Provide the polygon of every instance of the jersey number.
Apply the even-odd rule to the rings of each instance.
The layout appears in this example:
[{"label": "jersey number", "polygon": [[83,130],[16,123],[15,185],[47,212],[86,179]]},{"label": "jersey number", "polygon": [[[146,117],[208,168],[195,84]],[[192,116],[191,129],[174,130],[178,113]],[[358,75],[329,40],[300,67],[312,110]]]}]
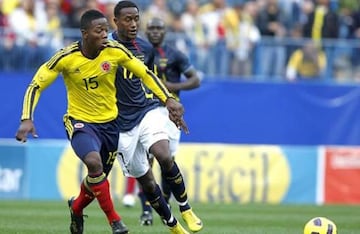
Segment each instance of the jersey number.
[{"label": "jersey number", "polygon": [[90,89],[94,89],[98,88],[99,85],[97,79],[96,81],[97,77],[96,75],[95,77],[85,78],[83,80],[87,91],[88,89],[89,91],[89,87]]},{"label": "jersey number", "polygon": [[[123,75],[124,79],[132,79],[134,75],[133,74],[133,73],[129,71],[125,68],[123,68]],[[153,97],[153,93],[150,92],[148,93],[143,85],[142,81],[141,84],[143,90],[145,94],[145,97],[149,99],[152,99]]]},{"label": "jersey number", "polygon": [[108,165],[112,165],[114,161],[115,160],[118,153],[119,152],[115,151],[113,152],[109,152],[109,156],[106,163]]}]

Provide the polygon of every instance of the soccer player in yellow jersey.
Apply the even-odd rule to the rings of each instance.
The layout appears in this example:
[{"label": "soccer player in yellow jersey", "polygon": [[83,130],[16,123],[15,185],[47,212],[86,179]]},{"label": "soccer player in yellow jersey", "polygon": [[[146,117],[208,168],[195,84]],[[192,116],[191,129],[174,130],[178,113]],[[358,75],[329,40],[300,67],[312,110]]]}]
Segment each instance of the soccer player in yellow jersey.
[{"label": "soccer player in yellow jersey", "polygon": [[145,85],[151,89],[169,109],[169,116],[179,127],[188,130],[182,118],[184,110],[182,105],[173,99],[168,91],[157,77],[139,60],[132,55],[127,49],[117,42],[107,40],[108,28],[108,23],[104,15],[96,10],[89,10],[82,15],[80,23],[82,37],[81,41],[75,42],[59,51],[48,61],[41,66],[36,73],[25,94],[21,122],[15,138],[19,141],[26,142],[28,133],[37,138],[37,135],[33,121],[33,114],[41,93],[45,89],[62,73],[67,91],[68,106],[64,119],[65,128],[73,149],[79,159],[86,165],[88,174],[81,183],[80,192],[76,199],[72,198],[68,202],[71,215],[70,231],[74,234],[83,233],[83,209],[96,198],[105,214],[112,229],[112,234],[123,234],[128,233],[128,229],[114,208],[113,202],[110,194],[109,183],[107,178],[117,154],[119,129],[118,116],[118,110],[116,102],[115,74],[118,67],[122,66],[142,79]]}]

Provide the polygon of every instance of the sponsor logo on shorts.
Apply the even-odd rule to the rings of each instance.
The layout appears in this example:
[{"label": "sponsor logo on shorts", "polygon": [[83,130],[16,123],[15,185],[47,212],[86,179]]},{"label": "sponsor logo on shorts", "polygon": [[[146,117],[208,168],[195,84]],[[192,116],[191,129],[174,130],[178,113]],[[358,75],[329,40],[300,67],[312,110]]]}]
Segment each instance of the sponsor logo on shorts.
[{"label": "sponsor logo on shorts", "polygon": [[82,123],[76,123],[74,126],[74,127],[80,129],[78,128],[83,128],[84,126],[84,124]]}]

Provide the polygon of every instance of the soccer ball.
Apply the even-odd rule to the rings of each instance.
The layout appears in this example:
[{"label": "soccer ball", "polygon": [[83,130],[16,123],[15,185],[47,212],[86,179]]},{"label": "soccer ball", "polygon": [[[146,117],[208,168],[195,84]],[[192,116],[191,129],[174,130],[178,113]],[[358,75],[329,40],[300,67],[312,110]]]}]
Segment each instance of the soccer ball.
[{"label": "soccer ball", "polygon": [[327,218],[323,217],[317,217],[313,218],[306,223],[304,229],[304,234],[337,234],[337,228],[334,222]]}]

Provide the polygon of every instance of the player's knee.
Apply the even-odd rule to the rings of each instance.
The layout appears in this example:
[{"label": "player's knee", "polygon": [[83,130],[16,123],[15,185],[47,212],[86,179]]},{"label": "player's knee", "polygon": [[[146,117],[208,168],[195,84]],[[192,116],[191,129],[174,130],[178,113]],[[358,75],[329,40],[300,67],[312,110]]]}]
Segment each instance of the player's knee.
[{"label": "player's knee", "polygon": [[89,173],[92,174],[98,174],[102,172],[103,172],[103,168],[101,159],[100,155],[96,152],[90,152],[85,156],[83,161],[87,167]]},{"label": "player's knee", "polygon": [[151,193],[155,192],[156,188],[156,182],[154,178],[150,179],[144,182],[141,187],[142,187],[143,191],[147,193]]},{"label": "player's knee", "polygon": [[169,144],[167,140],[160,140],[152,145],[149,150],[152,155],[159,161],[165,160],[167,158],[171,158],[171,152],[170,154]]},{"label": "player's knee", "polygon": [[165,157],[160,160],[158,159],[159,164],[161,168],[161,170],[166,172],[170,170],[173,166],[174,165],[174,161],[172,157]]}]

